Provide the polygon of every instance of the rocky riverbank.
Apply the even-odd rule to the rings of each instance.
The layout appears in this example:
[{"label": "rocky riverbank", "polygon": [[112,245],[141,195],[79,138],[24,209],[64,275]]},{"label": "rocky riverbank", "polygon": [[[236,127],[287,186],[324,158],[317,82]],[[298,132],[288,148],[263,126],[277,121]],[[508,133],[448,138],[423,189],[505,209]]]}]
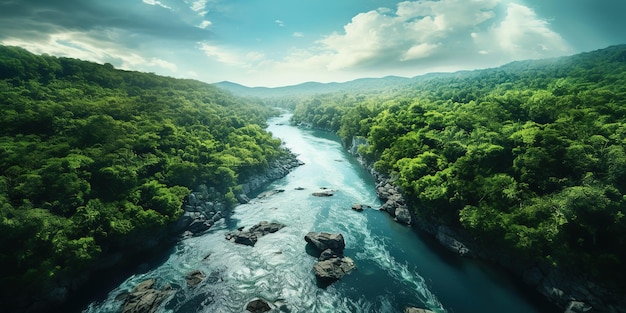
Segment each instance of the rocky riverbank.
[{"label": "rocky riverbank", "polygon": [[362,138],[354,138],[348,150],[351,154],[355,155],[361,164],[369,170],[377,181],[376,192],[383,203],[380,209],[390,214],[397,222],[415,227],[432,235],[448,250],[461,256],[474,257],[495,263],[511,271],[517,276],[551,302],[563,309],[565,313],[599,312],[626,313],[626,299],[622,296],[588,280],[580,273],[568,272],[560,268],[552,266],[546,263],[522,263],[508,255],[478,245],[468,236],[462,235],[462,229],[455,230],[446,225],[442,225],[416,218],[414,211],[407,204],[401,188],[394,185],[393,179],[374,170],[371,164],[365,161],[358,153],[358,147],[368,143]]},{"label": "rocky riverbank", "polygon": [[[191,192],[183,206],[185,212],[178,221],[158,232],[137,234],[127,239],[123,246],[115,252],[104,256],[87,270],[75,277],[59,280],[56,285],[50,287],[43,293],[39,295],[29,295],[29,299],[17,300],[20,304],[14,312],[49,312],[56,311],[60,307],[65,307],[76,295],[90,288],[88,282],[95,276],[106,276],[101,274],[140,264],[147,255],[151,255],[158,250],[164,250],[170,247],[182,238],[199,235],[205,232],[228,213],[229,208],[226,203],[224,195],[211,188],[202,185],[198,190]],[[246,193],[251,193],[274,180],[284,177],[294,168],[303,164],[293,153],[287,153],[286,155],[271,163],[267,171],[252,177],[241,186],[242,193],[238,195],[241,203],[247,198]]]},{"label": "rocky riverbank", "polygon": [[[199,235],[205,232],[219,220],[223,218],[229,208],[225,202],[223,195],[211,188],[205,186],[190,194],[184,207],[185,212],[174,227],[174,232],[179,233],[186,237]],[[236,195],[237,200],[243,204],[250,201],[248,194],[275,180],[285,176],[296,167],[303,165],[303,163],[297,159],[295,155],[290,153],[271,163],[268,169],[265,173],[260,173],[248,179],[241,187],[241,192]]]}]

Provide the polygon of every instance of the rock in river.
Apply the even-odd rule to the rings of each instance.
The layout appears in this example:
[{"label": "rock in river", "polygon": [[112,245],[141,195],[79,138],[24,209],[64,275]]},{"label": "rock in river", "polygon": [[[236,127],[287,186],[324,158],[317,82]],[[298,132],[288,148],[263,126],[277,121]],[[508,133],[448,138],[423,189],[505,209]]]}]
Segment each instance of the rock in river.
[{"label": "rock in river", "polygon": [[323,187],[320,191],[314,192],[312,194],[313,196],[320,197],[330,197],[334,195],[335,191],[336,190],[328,189]]},{"label": "rock in river", "polygon": [[314,246],[320,252],[325,250],[330,249],[339,254],[342,254],[345,247],[345,242],[343,236],[340,234],[334,234],[322,232],[310,232],[306,234],[304,239],[310,244]]},{"label": "rock in river", "polygon": [[252,246],[254,246],[259,238],[268,234],[276,232],[286,226],[280,223],[263,221],[253,226],[248,230],[241,229],[235,232],[227,233],[225,239],[233,241],[236,243]]},{"label": "rock in river", "polygon": [[317,249],[318,253],[318,261],[313,268],[315,275],[319,282],[323,285],[328,285],[340,279],[351,272],[356,267],[354,262],[351,258],[343,256],[343,251],[345,247],[345,242],[342,234],[334,234],[322,232],[309,232],[305,237],[306,241]]},{"label": "rock in river", "polygon": [[135,287],[129,294],[125,295],[125,299],[122,308],[122,313],[154,313],[159,307],[162,302],[174,292],[168,284],[161,290],[154,289],[155,279],[148,279]]},{"label": "rock in river", "polygon": [[426,309],[411,307],[409,307],[405,309],[404,313],[434,313],[433,311]]},{"label": "rock in river", "polygon": [[366,208],[373,208],[369,205],[359,204],[357,203],[352,205],[351,209],[357,211],[357,212],[361,212]]},{"label": "rock in river", "polygon": [[270,306],[265,300],[261,299],[255,299],[248,303],[246,307],[246,310],[253,313],[261,313],[266,312],[271,310]]},{"label": "rock in river", "polygon": [[186,275],[185,278],[188,286],[190,287],[194,287],[201,283],[206,277],[206,275],[202,272],[198,270],[194,270]]},{"label": "rock in river", "polygon": [[354,261],[348,257],[335,257],[337,258],[332,258],[322,261],[317,262],[313,267],[315,275],[322,283],[331,283],[336,281],[340,279],[344,276],[348,274],[354,269],[356,268]]}]

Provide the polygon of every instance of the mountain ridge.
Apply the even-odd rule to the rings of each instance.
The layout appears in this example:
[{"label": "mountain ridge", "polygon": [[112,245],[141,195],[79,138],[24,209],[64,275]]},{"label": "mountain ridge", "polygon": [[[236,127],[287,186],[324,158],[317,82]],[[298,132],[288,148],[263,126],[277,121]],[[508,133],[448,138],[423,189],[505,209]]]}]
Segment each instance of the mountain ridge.
[{"label": "mountain ridge", "polygon": [[[591,55],[599,53],[607,54],[624,47],[625,43],[620,45],[612,45],[605,48],[582,52],[565,56],[541,59],[515,60],[496,67],[468,70],[460,70],[452,72],[432,72],[410,77],[405,77],[392,75],[381,77],[366,77],[344,82],[330,82],[324,83],[311,81],[293,85],[274,87],[250,87],[230,81],[222,81],[211,85],[240,96],[262,98],[271,98],[297,96],[309,96],[319,94],[327,94],[339,92],[373,92],[385,90],[392,88],[401,88],[425,80],[446,77],[462,77],[466,75],[479,75],[488,73],[492,71],[510,71],[517,72],[521,68],[531,70],[547,66],[556,65],[560,62],[584,62],[585,58]],[[626,61],[626,55],[621,57]]]},{"label": "mountain ridge", "polygon": [[372,91],[385,89],[394,85],[401,86],[412,82],[412,78],[396,76],[391,75],[379,78],[361,78],[345,82],[330,82],[326,83],[310,81],[294,85],[275,87],[250,87],[240,84],[228,81],[224,81],[212,84],[217,87],[230,92],[241,96],[250,97],[269,98],[274,97],[311,95],[337,92],[344,91],[354,91],[367,90]]}]

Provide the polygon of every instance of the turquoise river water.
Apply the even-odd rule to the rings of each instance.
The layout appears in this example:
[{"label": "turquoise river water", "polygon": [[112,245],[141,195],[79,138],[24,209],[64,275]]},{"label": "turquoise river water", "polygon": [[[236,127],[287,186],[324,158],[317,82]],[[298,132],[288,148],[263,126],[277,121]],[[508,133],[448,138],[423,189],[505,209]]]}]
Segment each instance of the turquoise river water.
[{"label": "turquoise river water", "polygon": [[[426,308],[435,312],[526,313],[559,311],[504,272],[475,260],[463,258],[444,250],[431,237],[394,222],[386,213],[376,210],[381,204],[375,194],[375,180],[341,146],[337,138],[329,133],[288,126],[289,114],[269,120],[269,130],[306,164],[295,169],[286,177],[269,184],[264,190],[285,189],[283,192],[236,207],[228,217],[214,225],[208,233],[179,242],[169,255],[155,265],[132,274],[105,296],[83,308],[85,313],[120,313],[122,302],[114,299],[148,278],[156,278],[159,285],[170,284],[180,290],[160,308],[158,312],[245,312],[246,302],[259,297],[271,302],[282,302],[284,312],[403,312],[407,306]],[[357,269],[341,280],[325,288],[318,287],[312,269],[316,259],[306,253],[304,235],[310,231],[342,232],[346,242],[345,254],[355,261]],[[260,238],[254,247],[235,244],[224,239],[225,234],[240,227],[249,227],[263,220],[286,224],[286,228]],[[194,288],[187,287],[183,277],[193,270],[200,270],[210,276]],[[323,198],[310,195],[322,187],[336,190],[335,196]],[[360,212],[350,210],[355,202],[373,207]]]}]

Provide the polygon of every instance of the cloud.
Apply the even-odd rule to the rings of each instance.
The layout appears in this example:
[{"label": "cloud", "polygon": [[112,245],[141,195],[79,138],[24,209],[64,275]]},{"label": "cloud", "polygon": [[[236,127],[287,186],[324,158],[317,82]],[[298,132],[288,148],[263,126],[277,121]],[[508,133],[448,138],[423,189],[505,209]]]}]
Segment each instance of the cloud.
[{"label": "cloud", "polygon": [[[498,53],[503,53],[514,59],[525,58],[537,58],[567,54],[571,52],[571,49],[560,35],[550,29],[548,22],[537,17],[534,11],[527,7],[513,3],[509,3],[507,7],[505,19],[489,31],[487,35],[489,42],[498,44],[491,49]],[[488,45],[482,39],[480,45]],[[481,38],[477,36],[476,39]]]},{"label": "cloud", "polygon": [[[360,12],[334,31],[316,35],[315,30],[299,23],[300,30],[284,37],[284,32],[264,32],[262,36],[245,28],[268,20],[267,11],[252,15],[231,3],[220,0],[149,0],[135,1],[121,0],[93,1],[75,0],[53,1],[48,0],[0,1],[0,43],[22,46],[34,52],[73,57],[102,63],[109,62],[120,68],[149,71],[177,76],[194,72],[198,79],[212,81],[228,79],[260,85],[282,85],[306,80],[333,81],[354,79],[359,77],[393,75],[413,76],[431,71],[470,69],[495,66],[514,60],[570,54],[571,50],[563,38],[551,29],[551,25],[518,0],[425,0],[401,2],[392,7]],[[282,19],[270,19],[278,27],[288,26]],[[211,30],[221,31],[216,37]],[[212,68],[203,72],[198,68]]]},{"label": "cloud", "polygon": [[405,61],[419,59],[426,58],[432,55],[441,44],[436,44],[422,43],[409,48],[400,60],[401,61]]},{"label": "cloud", "polygon": [[206,29],[209,26],[213,24],[211,22],[207,20],[203,20],[198,27],[202,29]]},{"label": "cloud", "polygon": [[171,10],[172,8],[164,4],[159,1],[155,0],[142,0],[144,4],[145,3],[151,5],[157,5],[167,9],[169,9]]},{"label": "cloud", "polygon": [[207,3],[207,0],[197,0],[199,1],[194,1],[191,5],[191,9],[196,12],[200,12],[205,11]]},{"label": "cloud", "polygon": [[[295,73],[306,72],[310,80],[316,77],[327,81],[330,76],[336,81],[343,78],[347,80],[365,76],[399,75],[412,76],[434,71],[452,71],[497,66],[514,60],[540,58],[568,54],[572,50],[557,33],[551,30],[548,22],[540,18],[531,8],[505,0],[423,0],[400,2],[394,9],[382,8],[357,14],[339,31],[323,36],[308,48],[292,48],[286,56],[246,63],[245,58],[237,57],[238,65],[250,72],[272,72],[276,78],[293,79]],[[292,33],[296,38],[300,33]],[[256,82],[261,85],[269,82]],[[277,19],[276,24],[283,23]]]},{"label": "cloud", "polygon": [[408,62],[427,58],[435,53],[438,48],[447,48],[448,42],[456,40],[463,34],[468,34],[476,28],[480,28],[482,24],[494,18],[496,14],[495,9],[499,1],[495,0],[479,1],[455,0],[425,1],[407,1],[399,3],[395,11],[388,9],[374,10],[356,15],[344,28],[344,33],[334,33],[319,41],[320,45],[335,57],[329,68],[334,69],[385,66],[399,67],[406,66]]},{"label": "cloud", "polygon": [[571,50],[565,41],[556,33],[550,30],[548,22],[539,18],[532,9],[522,5],[499,0],[423,0],[400,2],[394,10],[386,8],[360,13],[344,26],[343,32],[336,32],[324,37],[317,42],[315,59],[322,57],[328,61],[326,68],[332,71],[370,71],[383,68],[392,71],[411,67],[415,73],[444,68],[455,68],[460,69],[493,66],[517,59],[539,58],[567,54]]},{"label": "cloud", "polygon": [[92,34],[79,32],[64,32],[50,35],[48,41],[42,42],[36,42],[20,39],[7,39],[0,41],[4,45],[19,46],[35,53],[45,53],[57,56],[70,56],[74,58],[91,61],[99,63],[111,63],[122,69],[152,71],[156,69],[161,71],[166,70],[172,73],[176,72],[178,68],[176,64],[167,61],[157,57],[146,58],[120,45],[112,44],[106,47],[102,47],[99,40],[95,39]]},{"label": "cloud", "polygon": [[199,16],[185,5],[181,6],[179,1],[163,0],[128,1],[122,0],[96,1],[68,0],[60,1],[30,0],[28,1],[0,1],[0,44],[21,46],[35,53],[45,53],[56,56],[76,58],[101,63],[110,63],[119,68],[159,73],[164,75],[179,76],[180,68],[185,66],[185,57],[180,55],[191,54],[178,47],[195,47],[198,41],[206,40],[212,37],[212,33],[207,29],[211,22]]},{"label": "cloud", "polygon": [[241,68],[252,68],[257,63],[262,62],[265,58],[265,54],[255,51],[243,52],[214,45],[207,42],[203,42],[199,44],[199,49],[207,56],[211,59],[223,64],[234,66]]},{"label": "cloud", "polygon": [[114,30],[121,34],[116,40],[124,41],[130,45],[136,44],[138,37],[148,36],[162,40],[189,41],[205,40],[212,34],[208,31],[195,27],[203,19],[187,8],[192,19],[188,17],[186,13],[179,8],[173,9],[173,4],[162,1],[148,0],[140,2],[121,0],[97,1],[70,0],[58,1],[35,0],[27,1],[12,1],[0,3],[0,39],[7,38],[18,38],[36,40],[46,40],[48,36],[59,33],[70,32],[103,32]]}]

